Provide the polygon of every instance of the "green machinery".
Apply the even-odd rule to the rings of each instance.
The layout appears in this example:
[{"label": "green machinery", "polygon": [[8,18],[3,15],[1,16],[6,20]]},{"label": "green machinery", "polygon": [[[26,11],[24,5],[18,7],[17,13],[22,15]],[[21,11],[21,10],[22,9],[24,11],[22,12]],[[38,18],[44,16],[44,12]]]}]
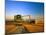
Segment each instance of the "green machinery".
[{"label": "green machinery", "polygon": [[22,21],[22,19],[21,15],[17,15],[15,16],[14,17],[14,21],[18,22]]}]

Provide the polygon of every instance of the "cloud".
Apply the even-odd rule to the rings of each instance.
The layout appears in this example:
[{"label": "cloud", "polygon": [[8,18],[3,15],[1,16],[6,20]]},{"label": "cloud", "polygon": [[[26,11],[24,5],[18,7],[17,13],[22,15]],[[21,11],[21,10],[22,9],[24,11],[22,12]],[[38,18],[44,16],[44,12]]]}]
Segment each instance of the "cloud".
[{"label": "cloud", "polygon": [[[6,20],[14,20],[14,16],[6,16]],[[25,20],[29,19],[29,16],[25,15],[27,16],[22,16],[22,19]],[[33,19],[32,15],[31,17],[30,15],[30,19]]]},{"label": "cloud", "polygon": [[14,16],[6,16],[6,20],[14,20]]}]

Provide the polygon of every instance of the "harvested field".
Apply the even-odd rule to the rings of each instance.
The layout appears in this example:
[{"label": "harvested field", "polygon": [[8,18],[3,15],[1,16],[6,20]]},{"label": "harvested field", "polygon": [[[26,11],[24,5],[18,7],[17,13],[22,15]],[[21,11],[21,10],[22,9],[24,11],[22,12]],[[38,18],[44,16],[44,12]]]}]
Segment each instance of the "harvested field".
[{"label": "harvested field", "polygon": [[18,31],[20,30],[15,28],[17,28],[16,23],[18,22],[10,21],[5,23],[7,24],[5,25],[6,29],[5,27],[7,33],[17,33],[15,32],[24,33],[31,33],[40,32],[44,32],[44,23],[41,23],[33,24],[25,22],[21,22],[20,25],[21,23],[20,28],[22,28],[22,30]]}]

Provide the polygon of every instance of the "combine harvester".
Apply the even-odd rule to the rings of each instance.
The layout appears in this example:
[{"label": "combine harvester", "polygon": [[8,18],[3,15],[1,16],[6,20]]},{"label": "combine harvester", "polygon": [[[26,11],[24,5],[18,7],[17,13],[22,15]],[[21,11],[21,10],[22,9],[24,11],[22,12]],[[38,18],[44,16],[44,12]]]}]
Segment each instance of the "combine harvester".
[{"label": "combine harvester", "polygon": [[[23,17],[25,16],[17,15],[15,16],[14,17],[14,22],[16,23],[14,23],[16,26],[16,30],[18,30],[14,33],[28,33],[30,32],[26,29],[27,28],[23,26],[23,23],[24,21],[22,17]],[[30,17],[29,15],[29,19],[25,21],[27,22],[31,24],[31,23],[35,24],[35,20],[33,18],[31,21]]]}]

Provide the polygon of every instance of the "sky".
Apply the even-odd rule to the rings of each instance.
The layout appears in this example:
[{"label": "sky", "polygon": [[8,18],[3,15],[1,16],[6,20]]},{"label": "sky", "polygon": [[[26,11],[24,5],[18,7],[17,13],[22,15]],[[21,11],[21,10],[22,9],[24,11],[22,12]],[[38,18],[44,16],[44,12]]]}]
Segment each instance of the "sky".
[{"label": "sky", "polygon": [[19,1],[13,1],[9,0],[11,1],[7,0],[6,0],[5,4],[6,10],[6,16],[13,16],[19,14],[24,16],[25,15],[29,15],[36,16],[34,17],[40,16],[40,17],[44,15],[44,3],[33,2],[29,2]]}]

